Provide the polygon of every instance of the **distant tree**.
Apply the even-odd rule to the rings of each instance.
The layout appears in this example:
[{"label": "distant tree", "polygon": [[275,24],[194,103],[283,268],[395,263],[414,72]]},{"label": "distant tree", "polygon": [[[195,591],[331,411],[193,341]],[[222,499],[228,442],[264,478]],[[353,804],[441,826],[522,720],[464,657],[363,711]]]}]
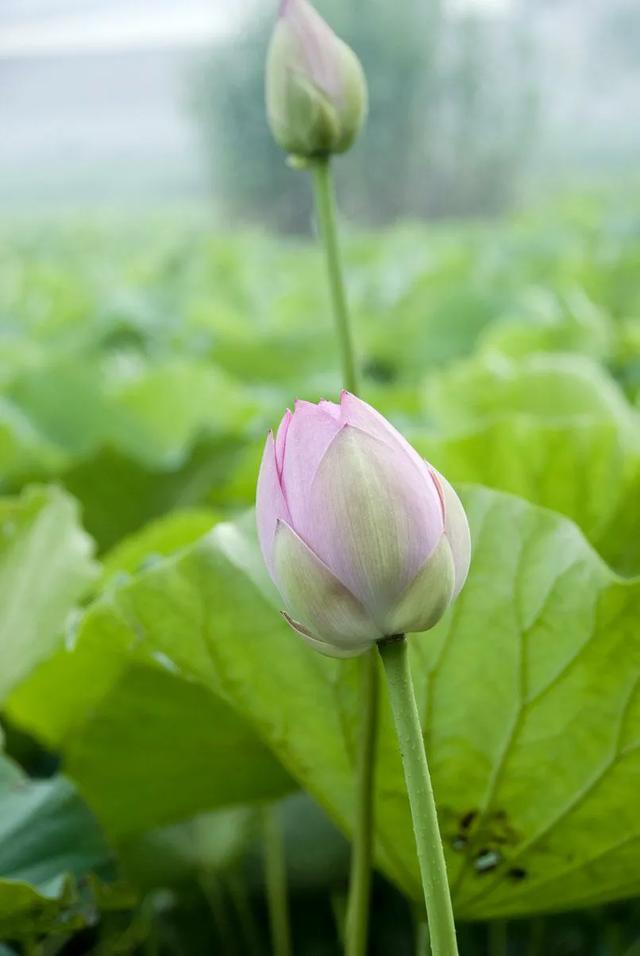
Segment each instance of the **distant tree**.
[{"label": "distant tree", "polygon": [[[499,69],[486,73],[495,31],[504,33],[507,25],[445,17],[439,0],[406,0],[401,4],[391,4],[386,0],[318,0],[317,7],[359,54],[367,74],[370,94],[370,114],[364,136],[347,158],[337,163],[343,210],[363,223],[376,224],[430,214],[497,211],[508,201],[525,149],[522,128],[532,128],[520,115],[529,107],[518,72],[520,62],[510,63],[508,77]],[[210,156],[215,190],[233,217],[258,221],[286,231],[308,230],[310,220],[310,199],[307,179],[286,168],[280,150],[273,144],[264,115],[263,69],[273,15],[271,3],[267,12],[262,6],[240,38],[215,50],[199,72],[195,105]]]}]

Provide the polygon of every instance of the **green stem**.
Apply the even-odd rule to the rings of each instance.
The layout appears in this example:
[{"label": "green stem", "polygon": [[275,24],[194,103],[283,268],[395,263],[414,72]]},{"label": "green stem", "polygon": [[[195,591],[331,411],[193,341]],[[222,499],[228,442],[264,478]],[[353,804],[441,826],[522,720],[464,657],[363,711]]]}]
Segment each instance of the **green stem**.
[{"label": "green stem", "polygon": [[227,875],[227,889],[238,918],[243,937],[243,944],[242,951],[249,956],[263,956],[263,949],[260,932],[249,896],[243,878],[240,873],[236,871]]},{"label": "green stem", "polygon": [[605,943],[607,956],[618,956],[623,953],[624,949],[623,934],[623,930],[622,926],[618,920],[610,918],[605,925]]},{"label": "green stem", "polygon": [[265,855],[266,885],[273,954],[277,956],[291,956],[292,950],[287,885],[286,861],[282,831],[276,805],[265,809],[263,826]]},{"label": "green stem", "polygon": [[542,956],[544,949],[545,924],[543,918],[537,918],[531,921],[529,938],[527,950],[527,956]]},{"label": "green stem", "polygon": [[[367,950],[369,904],[371,881],[373,830],[373,805],[378,697],[378,679],[376,654],[373,650],[362,657],[362,693],[361,702],[362,724],[360,733],[357,762],[357,799],[345,934],[345,951],[348,956],[364,956]],[[358,390],[358,380],[336,224],[336,205],[330,161],[328,157],[316,161],[312,166],[316,207],[322,242],[325,252],[327,272],[337,335],[340,347],[343,381],[345,387],[355,394]]]},{"label": "green stem", "polygon": [[507,923],[503,920],[494,920],[488,924],[488,934],[489,944],[488,948],[490,956],[507,956],[508,948]]},{"label": "green stem", "polygon": [[158,931],[156,920],[154,918],[151,913],[146,932],[146,937],[143,943],[142,948],[145,956],[159,956],[160,950]]},{"label": "green stem", "polygon": [[31,937],[25,940],[23,949],[24,951],[24,956],[41,956],[42,948],[39,942],[35,938]]},{"label": "green stem", "polygon": [[341,949],[345,949],[345,917],[347,901],[346,895],[343,891],[335,890],[330,895],[331,907],[335,923],[339,943]]},{"label": "green stem", "polygon": [[314,194],[322,241],[325,251],[328,277],[337,334],[339,338],[344,386],[350,391],[356,393],[358,389],[358,382],[345,288],[337,233],[335,197],[329,157],[315,161],[313,165]]},{"label": "green stem", "polygon": [[373,649],[362,657],[362,685],[361,698],[363,709],[358,751],[357,784],[356,796],[357,812],[355,821],[345,934],[345,951],[348,956],[365,956],[367,951],[368,921],[372,866],[373,796],[378,714],[378,661]]},{"label": "green stem", "polygon": [[415,956],[431,956],[431,949],[429,937],[429,929],[427,920],[423,912],[417,915],[415,922]]},{"label": "green stem", "polygon": [[228,909],[225,889],[215,871],[211,870],[202,873],[200,877],[200,886],[210,908],[216,933],[222,945],[224,953],[233,956],[237,953],[236,934],[233,928]]},{"label": "green stem", "polygon": [[444,854],[439,828],[435,803],[409,665],[405,635],[395,635],[379,642],[378,647],[385,669],[394,721],[399,742],[410,804],[418,858],[428,918],[431,945],[433,956],[458,956],[456,934]]}]

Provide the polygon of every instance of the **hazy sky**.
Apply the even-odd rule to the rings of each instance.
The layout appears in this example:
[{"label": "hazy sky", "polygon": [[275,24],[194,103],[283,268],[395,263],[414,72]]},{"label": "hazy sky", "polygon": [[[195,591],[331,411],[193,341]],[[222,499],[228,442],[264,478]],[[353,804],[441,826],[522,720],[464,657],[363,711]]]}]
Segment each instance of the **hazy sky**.
[{"label": "hazy sky", "polygon": [[[21,56],[42,53],[80,53],[101,50],[115,50],[140,47],[186,46],[209,42],[213,37],[222,37],[236,31],[255,0],[4,0],[0,10],[0,56]],[[474,7],[487,10],[506,7],[511,0],[448,0],[453,7]]]},{"label": "hazy sky", "polygon": [[21,0],[17,3],[10,0],[0,10],[0,56],[25,55],[41,52],[87,52],[93,50],[114,50],[140,46],[190,45],[207,42],[235,31],[251,7],[253,0],[127,0],[84,0],[80,3],[69,0]]}]

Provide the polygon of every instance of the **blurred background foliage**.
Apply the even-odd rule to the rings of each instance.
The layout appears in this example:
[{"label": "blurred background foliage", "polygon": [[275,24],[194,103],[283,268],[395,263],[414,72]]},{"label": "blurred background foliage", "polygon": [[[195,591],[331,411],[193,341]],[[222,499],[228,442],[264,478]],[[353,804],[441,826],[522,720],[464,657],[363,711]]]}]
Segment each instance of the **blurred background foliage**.
[{"label": "blurred background foliage", "polygon": [[[218,698],[148,655],[122,631],[131,612],[116,612],[118,595],[202,537],[216,522],[251,507],[264,432],[296,397],[334,396],[341,385],[321,262],[315,245],[245,231],[223,235],[212,230],[204,214],[158,212],[134,219],[122,213],[18,222],[3,231],[0,267],[0,472],[5,504],[2,581],[6,596],[16,587],[9,567],[40,594],[0,637],[10,667],[4,664],[6,752],[37,778],[63,767],[95,814],[104,832],[91,857],[70,855],[43,868],[15,852],[0,868],[6,880],[25,879],[31,895],[17,914],[14,896],[3,926],[8,940],[23,940],[24,907],[36,929],[69,952],[135,952],[151,938],[162,952],[205,952],[214,938],[222,953],[266,952],[262,865],[262,805],[277,798],[287,838],[297,952],[336,952],[348,859],[346,842],[309,798],[286,796],[296,785],[239,716]],[[408,433],[418,448],[455,482],[474,482],[516,493],[571,517],[607,562],[625,576],[640,571],[640,281],[640,209],[636,192],[611,187],[579,192],[492,223],[400,224],[383,232],[354,231],[345,242],[349,289],[366,396]],[[510,953],[524,953],[538,931],[557,953],[620,952],[638,933],[636,904],[626,902],[594,913],[508,923]],[[374,952],[412,951],[413,919],[405,899],[380,876],[376,884]],[[49,820],[55,820],[56,848],[65,847],[67,827],[87,828],[86,806],[78,797],[62,819],[57,801],[69,779],[55,776],[42,837],[28,845],[49,861]],[[461,928],[466,953],[495,952],[495,925]],[[61,612],[80,599],[98,602],[62,625]],[[24,804],[15,800],[7,817],[18,834],[24,831]],[[80,521],[95,542],[101,567],[91,561]],[[66,591],[48,565],[54,552]]]},{"label": "blurred background foliage", "polygon": [[[148,649],[130,622],[129,589],[145,591],[167,557],[189,556],[212,526],[251,507],[264,433],[296,397],[334,397],[341,384],[306,176],[288,169],[267,134],[261,76],[273,4],[136,3],[8,0],[0,14],[0,122],[0,442],[0,598],[13,615],[0,616],[0,687],[5,754],[0,765],[0,952],[65,953],[268,953],[263,877],[264,806],[274,808],[285,832],[296,954],[337,953],[348,866],[347,841],[231,705]],[[573,519],[602,559],[623,576],[640,574],[640,122],[640,10],[635,0],[477,0],[321,1],[318,6],[359,52],[368,74],[372,106],[366,135],[337,165],[349,293],[366,398],[388,415],[449,478],[515,493]],[[502,924],[461,926],[464,953],[631,954],[640,930],[638,906],[633,899],[577,913],[509,921],[505,945]],[[414,952],[414,914],[402,894],[379,875],[374,888],[373,953]],[[11,602],[22,586],[39,600]]]}]

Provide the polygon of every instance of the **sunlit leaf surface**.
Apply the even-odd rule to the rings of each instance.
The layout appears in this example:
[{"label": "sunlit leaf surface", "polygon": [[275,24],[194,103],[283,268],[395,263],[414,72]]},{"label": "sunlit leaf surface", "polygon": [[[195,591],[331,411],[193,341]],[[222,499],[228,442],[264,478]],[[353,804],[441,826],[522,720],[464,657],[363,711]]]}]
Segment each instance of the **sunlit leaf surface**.
[{"label": "sunlit leaf surface", "polygon": [[[434,632],[412,638],[414,676],[440,809],[458,914],[475,918],[561,908],[628,895],[638,890],[640,827],[633,808],[640,767],[638,712],[640,705],[640,650],[636,625],[640,604],[640,584],[613,575],[570,522],[515,498],[483,490],[469,490],[465,497],[473,528],[474,556],[470,578],[459,601]],[[183,674],[193,676],[217,695],[223,693],[251,723],[301,785],[309,789],[348,832],[353,814],[353,774],[358,712],[358,663],[329,661],[305,647],[283,624],[264,581],[249,524],[223,524],[182,556],[150,569],[97,603],[82,625],[78,648],[104,630],[112,643],[137,641],[141,648],[166,655]],[[380,864],[413,896],[420,895],[408,807],[389,714],[385,704],[379,753],[377,835]],[[76,754],[69,765],[83,776]]]},{"label": "sunlit leaf surface", "polygon": [[76,602],[83,597],[97,572],[92,559],[92,542],[80,526],[76,502],[58,489],[29,488],[18,498],[0,499],[0,673],[0,701],[43,659],[60,644],[59,633]]}]

